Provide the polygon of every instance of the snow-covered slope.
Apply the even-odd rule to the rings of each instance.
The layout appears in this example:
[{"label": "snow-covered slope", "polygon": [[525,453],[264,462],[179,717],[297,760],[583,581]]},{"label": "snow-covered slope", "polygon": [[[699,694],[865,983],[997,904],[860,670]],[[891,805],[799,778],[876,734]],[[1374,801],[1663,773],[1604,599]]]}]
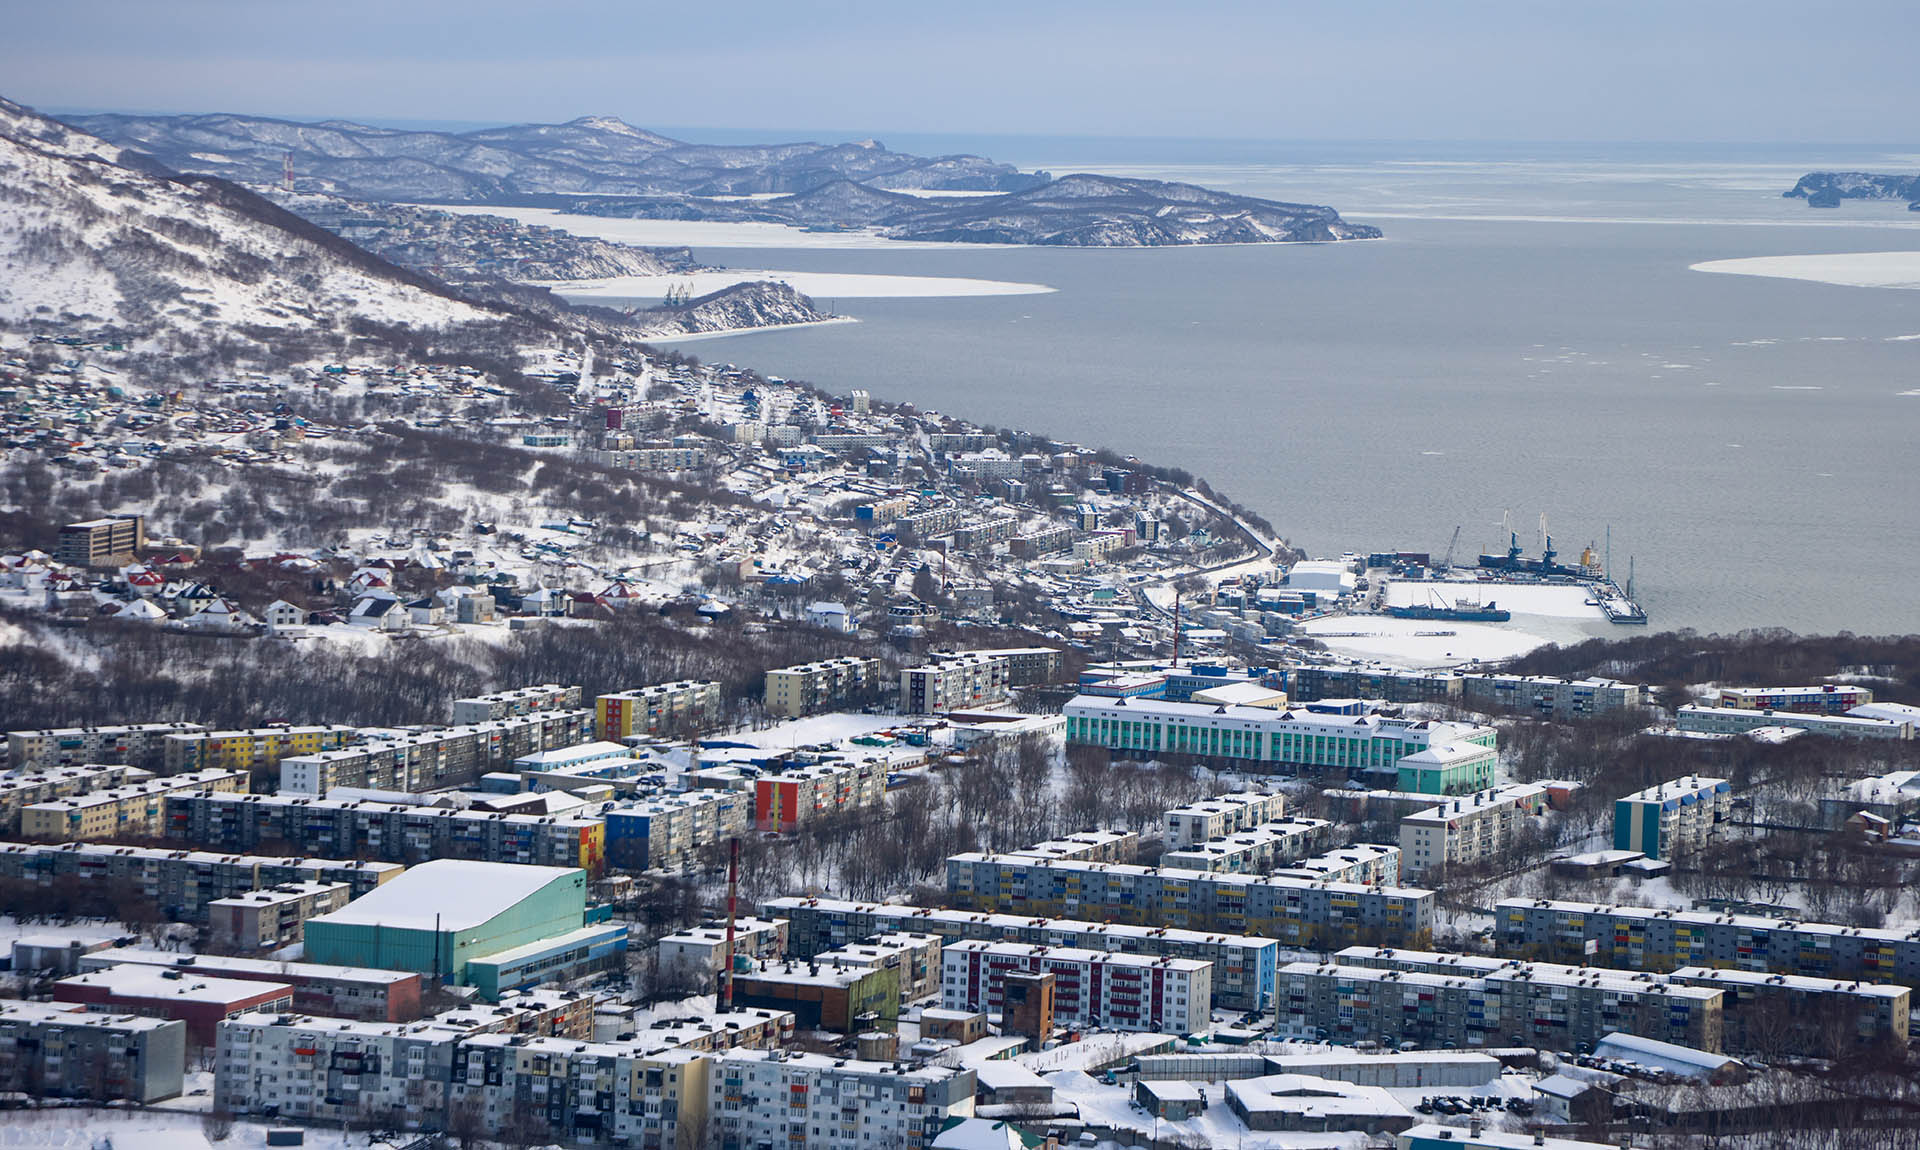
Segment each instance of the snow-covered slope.
[{"label": "snow-covered slope", "polygon": [[118,148],[0,99],[0,324],[107,325],[136,336],[164,334],[174,346],[235,338],[270,339],[275,331],[311,335],[371,323],[391,327],[433,328],[495,320],[501,316],[457,298],[429,279],[393,267],[234,186],[210,178],[174,176]]}]

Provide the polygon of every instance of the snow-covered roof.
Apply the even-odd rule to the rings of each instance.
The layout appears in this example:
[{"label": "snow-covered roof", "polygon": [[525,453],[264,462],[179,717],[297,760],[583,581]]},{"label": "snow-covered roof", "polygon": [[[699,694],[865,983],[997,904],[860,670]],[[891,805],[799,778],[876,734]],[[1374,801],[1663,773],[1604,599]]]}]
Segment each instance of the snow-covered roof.
[{"label": "snow-covered roof", "polygon": [[336,924],[373,925],[406,929],[452,931],[476,928],[553,883],[581,875],[578,869],[444,859],[418,864],[340,910],[310,921]]},{"label": "snow-covered roof", "polygon": [[1688,1077],[1704,1077],[1737,1060],[1726,1056],[1671,1043],[1616,1032],[1609,1034],[1596,1044],[1595,1055],[1639,1063]]}]

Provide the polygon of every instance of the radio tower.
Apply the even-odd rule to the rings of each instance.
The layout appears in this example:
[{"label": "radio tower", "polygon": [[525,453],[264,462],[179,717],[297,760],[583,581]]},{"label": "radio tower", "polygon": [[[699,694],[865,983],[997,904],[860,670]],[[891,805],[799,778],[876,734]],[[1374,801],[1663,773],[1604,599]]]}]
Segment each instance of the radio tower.
[{"label": "radio tower", "polygon": [[294,157],[291,151],[284,153],[283,162],[283,187],[286,192],[291,193],[294,189]]},{"label": "radio tower", "polygon": [[739,839],[735,837],[729,841],[729,855],[726,940],[723,951],[724,977],[719,996],[719,1009],[723,1012],[733,1009],[734,989],[734,958],[736,935],[737,889],[739,858]]}]

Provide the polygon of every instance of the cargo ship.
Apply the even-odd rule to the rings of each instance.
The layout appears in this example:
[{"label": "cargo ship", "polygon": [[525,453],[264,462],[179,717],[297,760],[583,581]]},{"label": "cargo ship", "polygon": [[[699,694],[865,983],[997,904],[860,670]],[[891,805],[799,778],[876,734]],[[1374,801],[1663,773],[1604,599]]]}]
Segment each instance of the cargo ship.
[{"label": "cargo ship", "polygon": [[1462,601],[1452,605],[1438,604],[1387,607],[1386,612],[1390,617],[1406,619],[1487,622],[1507,622],[1511,620],[1511,612],[1498,608],[1495,601],[1478,604]]}]

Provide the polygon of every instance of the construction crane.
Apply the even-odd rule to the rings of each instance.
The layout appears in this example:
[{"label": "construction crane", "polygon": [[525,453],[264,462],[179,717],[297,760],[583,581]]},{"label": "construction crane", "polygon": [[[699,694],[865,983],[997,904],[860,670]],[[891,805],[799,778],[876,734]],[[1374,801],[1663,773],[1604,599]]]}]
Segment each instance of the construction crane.
[{"label": "construction crane", "polygon": [[1462,530],[1462,525],[1457,525],[1441,562],[1438,566],[1439,571],[1450,571],[1457,544]]}]

